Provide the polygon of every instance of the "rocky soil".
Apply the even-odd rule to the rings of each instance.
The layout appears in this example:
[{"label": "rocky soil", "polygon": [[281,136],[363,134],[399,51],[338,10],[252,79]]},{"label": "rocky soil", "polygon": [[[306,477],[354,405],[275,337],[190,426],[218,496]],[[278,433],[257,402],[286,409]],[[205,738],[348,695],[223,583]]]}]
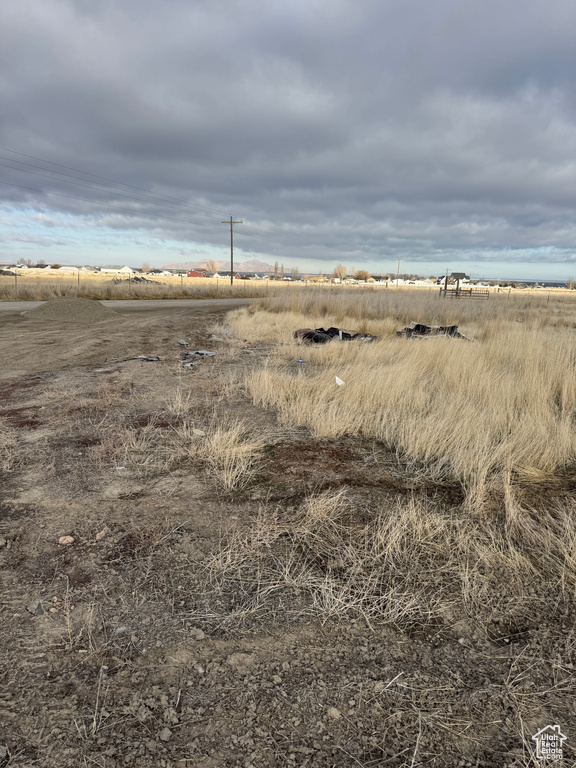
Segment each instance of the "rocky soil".
[{"label": "rocky soil", "polygon": [[[278,586],[287,556],[303,559],[319,582],[332,566],[300,544],[286,548],[287,534],[266,542],[261,520],[275,516],[284,526],[312,496],[340,492],[346,500],[343,524],[359,531],[383,503],[401,504],[418,494],[443,514],[461,515],[462,491],[457,485],[428,486],[380,445],[350,439],[316,440],[303,429],[280,428],[274,415],[255,408],[242,390],[242,374],[271,353],[229,333],[223,309],[182,307],[100,316],[90,323],[63,322],[46,310],[38,316],[2,313],[0,389],[0,766],[184,768],[357,767],[473,766],[518,768],[537,764],[532,737],[541,727],[558,723],[566,736],[563,765],[574,765],[576,752],[574,665],[576,661],[573,596],[535,581],[533,603],[543,607],[536,621],[510,619],[508,584],[503,583],[489,611],[464,614],[461,610],[391,622],[316,604],[298,584]],[[215,447],[219,427],[241,424],[260,440],[255,461],[246,459],[231,481]],[[199,348],[217,353],[183,369],[182,353]],[[442,557],[437,553],[417,579],[442,578]],[[247,540],[253,543],[236,572],[223,559],[236,556]],[[413,589],[407,576],[399,594]]]}]

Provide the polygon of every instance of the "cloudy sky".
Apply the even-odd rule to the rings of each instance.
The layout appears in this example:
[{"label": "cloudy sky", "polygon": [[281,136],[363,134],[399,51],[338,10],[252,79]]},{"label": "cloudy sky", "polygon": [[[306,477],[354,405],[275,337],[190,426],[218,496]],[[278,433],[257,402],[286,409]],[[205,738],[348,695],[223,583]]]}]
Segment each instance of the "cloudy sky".
[{"label": "cloudy sky", "polygon": [[133,0],[21,0],[0,4],[0,261],[30,258],[48,262],[141,265],[228,257],[230,228],[220,222],[231,215],[244,223],[235,226],[235,257],[298,266],[301,271],[331,271],[336,263],[379,271],[400,270],[428,275],[463,269],[476,276],[561,278],[576,277],[576,5],[570,0]]}]

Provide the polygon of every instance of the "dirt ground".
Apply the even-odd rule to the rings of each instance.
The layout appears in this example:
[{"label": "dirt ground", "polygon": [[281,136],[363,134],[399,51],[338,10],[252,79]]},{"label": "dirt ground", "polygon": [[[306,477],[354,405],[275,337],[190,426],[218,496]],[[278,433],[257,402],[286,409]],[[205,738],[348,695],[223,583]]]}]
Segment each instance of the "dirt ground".
[{"label": "dirt ground", "polygon": [[[344,490],[362,519],[377,501],[427,494],[447,511],[463,502],[459,486],[426,487],[377,444],[350,439],[316,440],[304,430],[279,428],[275,415],[254,407],[241,388],[242,371],[261,363],[272,351],[226,334],[226,313],[236,302],[194,302],[173,307],[164,302],[158,308],[114,307],[115,315],[89,325],[40,321],[18,309],[0,313],[0,433],[4,439],[0,477],[0,766],[184,768],[268,768],[284,766],[328,768],[426,766],[535,766],[533,733],[557,722],[566,736],[563,765],[574,765],[576,739],[573,673],[576,651],[571,614],[553,605],[551,622],[484,633],[460,615],[451,624],[402,626],[357,620],[328,620],[279,600],[268,611],[246,609],[252,583],[213,584],[208,564],[234,535],[270,509],[289,514],[312,493]],[[268,436],[262,460],[245,485],[231,492],[198,453],[170,455],[173,435],[184,426],[203,434],[222,416],[247,422]],[[182,349],[207,349],[217,353],[186,372],[180,364]],[[142,354],[160,357],[156,363],[133,359]],[[524,701],[532,705],[523,721]]]}]

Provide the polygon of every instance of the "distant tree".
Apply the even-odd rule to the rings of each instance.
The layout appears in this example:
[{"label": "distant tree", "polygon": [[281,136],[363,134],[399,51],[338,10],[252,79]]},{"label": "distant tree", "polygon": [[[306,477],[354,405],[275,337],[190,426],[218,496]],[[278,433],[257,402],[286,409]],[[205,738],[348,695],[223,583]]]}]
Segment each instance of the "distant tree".
[{"label": "distant tree", "polygon": [[300,275],[299,268],[297,267],[292,267],[290,271],[292,280],[296,280],[300,279]]},{"label": "distant tree", "polygon": [[274,271],[273,278],[274,280],[278,280],[279,269],[279,265],[277,261],[276,261],[274,265]]},{"label": "distant tree", "polygon": [[568,277],[567,286],[567,287],[569,290],[573,290],[574,288],[574,282],[572,277]]},{"label": "distant tree", "polygon": [[57,263],[51,265],[51,269],[60,269],[61,267],[61,265]]},{"label": "distant tree", "polygon": [[355,280],[362,281],[367,281],[370,277],[370,275],[368,271],[364,270],[357,270],[354,274],[353,276]]},{"label": "distant tree", "polygon": [[283,263],[281,264],[280,279],[283,280],[284,278],[284,267]]},{"label": "distant tree", "polygon": [[218,263],[214,260],[208,260],[205,262],[207,271],[211,274],[214,274],[218,272]]},{"label": "distant tree", "polygon": [[44,259],[40,259],[37,261],[37,265],[42,267],[46,265],[46,263]]},{"label": "distant tree", "polygon": [[148,262],[144,262],[141,267],[139,271],[143,273],[147,273],[150,272],[150,266]]},{"label": "distant tree", "polygon": [[339,263],[338,263],[334,269],[333,272],[333,277],[341,280],[345,278],[347,271],[345,266]]}]

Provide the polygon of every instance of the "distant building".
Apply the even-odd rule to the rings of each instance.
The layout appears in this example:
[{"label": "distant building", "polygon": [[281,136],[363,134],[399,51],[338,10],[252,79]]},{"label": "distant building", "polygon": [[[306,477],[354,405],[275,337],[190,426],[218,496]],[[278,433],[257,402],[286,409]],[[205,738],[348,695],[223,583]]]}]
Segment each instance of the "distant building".
[{"label": "distant building", "polygon": [[104,267],[100,269],[100,272],[106,274],[134,274],[135,270],[127,265],[123,267]]},{"label": "distant building", "polygon": [[194,278],[206,278],[207,275],[206,270],[198,270],[192,269],[187,272],[187,277]]}]

